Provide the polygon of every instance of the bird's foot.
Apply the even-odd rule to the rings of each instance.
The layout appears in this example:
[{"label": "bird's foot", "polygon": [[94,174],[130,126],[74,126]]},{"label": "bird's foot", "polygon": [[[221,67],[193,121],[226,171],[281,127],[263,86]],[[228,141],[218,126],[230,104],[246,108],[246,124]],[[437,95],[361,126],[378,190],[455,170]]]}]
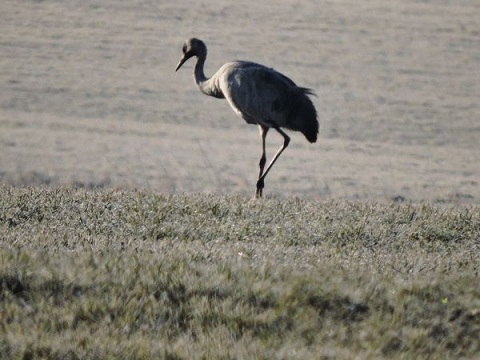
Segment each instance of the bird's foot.
[{"label": "bird's foot", "polygon": [[257,181],[256,190],[256,197],[258,198],[262,197],[264,185],[264,178],[263,180],[262,178]]}]

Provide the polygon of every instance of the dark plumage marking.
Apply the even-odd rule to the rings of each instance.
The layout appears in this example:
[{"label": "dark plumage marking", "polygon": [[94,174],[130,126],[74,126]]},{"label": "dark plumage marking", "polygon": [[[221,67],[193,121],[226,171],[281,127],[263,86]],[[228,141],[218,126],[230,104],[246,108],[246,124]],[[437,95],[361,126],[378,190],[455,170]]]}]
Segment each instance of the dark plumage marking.
[{"label": "dark plumage marking", "polygon": [[[314,95],[312,90],[298,86],[289,78],[273,69],[253,62],[241,61],[235,61],[224,64],[211,78],[206,78],[203,69],[207,54],[207,48],[201,40],[193,38],[186,41],[182,48],[183,56],[177,66],[176,71],[191,57],[196,56],[197,60],[194,71],[196,84],[203,93],[218,98],[226,98],[233,110],[248,123],[259,125],[262,141],[262,154],[259,164],[260,171],[257,181],[256,195],[261,198],[264,186],[264,179],[278,158],[290,142],[290,138],[281,128],[302,132],[309,142],[316,142],[319,129],[319,125],[316,110],[309,96]],[[266,135],[271,127],[283,136],[284,142],[264,171],[266,162],[265,147]]]}]

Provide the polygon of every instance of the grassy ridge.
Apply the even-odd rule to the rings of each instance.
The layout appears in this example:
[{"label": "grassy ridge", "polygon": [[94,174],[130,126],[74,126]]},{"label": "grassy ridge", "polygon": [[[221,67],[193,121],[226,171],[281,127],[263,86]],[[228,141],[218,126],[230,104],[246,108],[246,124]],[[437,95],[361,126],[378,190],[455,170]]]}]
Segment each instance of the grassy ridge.
[{"label": "grassy ridge", "polygon": [[480,259],[480,209],[476,207],[437,207],[426,204],[385,204],[268,199],[258,201],[235,196],[193,195],[166,195],[132,191],[0,187],[0,358],[172,358],[319,358],[386,357],[406,358],[425,357],[446,358],[480,356],[480,290],[477,284]]}]

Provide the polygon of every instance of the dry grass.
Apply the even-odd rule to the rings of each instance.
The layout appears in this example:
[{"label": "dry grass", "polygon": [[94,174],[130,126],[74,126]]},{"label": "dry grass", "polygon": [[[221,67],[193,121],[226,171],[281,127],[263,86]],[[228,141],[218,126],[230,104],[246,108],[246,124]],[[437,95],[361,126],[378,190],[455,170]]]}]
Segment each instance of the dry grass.
[{"label": "dry grass", "polygon": [[237,196],[195,195],[165,195],[147,192],[110,190],[82,190],[67,188],[20,188],[4,186],[0,188],[0,357],[63,359],[90,358],[352,358],[472,358],[480,355],[480,292],[477,285],[480,260],[480,212],[478,207],[436,206],[425,204],[385,204],[339,201],[319,202],[270,198],[260,201]]},{"label": "dry grass", "polygon": [[[245,2],[139,1],[31,1],[3,0],[0,15],[0,184],[0,205],[0,358],[36,359],[201,358],[479,358],[480,306],[478,280],[480,225],[480,169],[478,162],[480,38],[478,1],[312,1]],[[241,58],[269,65],[319,94],[314,100],[320,115],[321,129],[318,143],[311,146],[293,132],[291,144],[266,181],[267,200],[257,201],[237,194],[253,193],[261,148],[257,129],[234,115],[226,102],[202,96],[192,83],[190,63],[182,73],[174,73],[184,39],[194,35],[205,40],[210,50],[205,72],[210,75],[226,61]],[[269,157],[283,140],[273,135],[268,138]]]},{"label": "dry grass", "polygon": [[[318,96],[314,98],[321,125],[318,143],[309,145],[300,133],[290,132],[293,141],[267,178],[265,193],[319,199],[383,200],[398,196],[415,201],[447,201],[480,204],[479,130],[480,106],[479,97],[480,41],[478,0],[448,1],[401,0],[327,1],[304,0],[301,7],[284,0],[275,4],[249,0],[239,3],[211,1],[195,5],[189,0],[178,0],[173,3],[133,0],[127,4],[116,1],[32,1],[2,0],[0,46],[3,55],[0,62],[0,181],[16,185],[32,185],[100,187],[136,187],[162,192],[213,192],[223,194],[254,192],[261,146],[258,130],[234,114],[226,102],[202,95],[192,81],[193,61],[175,73],[184,39],[194,36],[204,39],[209,49],[205,72],[211,76],[223,63],[235,59],[253,60],[277,69],[302,86],[314,89]],[[284,140],[273,131],[267,140],[267,157],[271,157]]]}]

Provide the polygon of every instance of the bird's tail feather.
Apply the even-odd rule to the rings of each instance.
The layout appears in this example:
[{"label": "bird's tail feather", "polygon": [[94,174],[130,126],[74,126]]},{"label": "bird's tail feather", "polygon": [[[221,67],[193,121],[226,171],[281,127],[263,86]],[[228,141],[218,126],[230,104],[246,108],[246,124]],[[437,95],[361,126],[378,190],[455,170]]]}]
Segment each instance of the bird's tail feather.
[{"label": "bird's tail feather", "polygon": [[292,125],[294,125],[294,129],[302,132],[309,142],[314,143],[317,139],[319,128],[319,124],[315,107],[308,95],[315,95],[311,89],[306,88],[298,87],[299,93],[298,93],[296,101],[298,104],[295,118]]}]

